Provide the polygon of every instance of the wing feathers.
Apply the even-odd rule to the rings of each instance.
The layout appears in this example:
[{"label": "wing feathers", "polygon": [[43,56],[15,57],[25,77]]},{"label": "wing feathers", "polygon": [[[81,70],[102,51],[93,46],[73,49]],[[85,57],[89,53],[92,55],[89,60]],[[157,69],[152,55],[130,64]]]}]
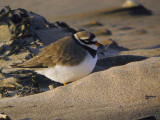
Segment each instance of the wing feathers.
[{"label": "wing feathers", "polygon": [[70,65],[74,65],[78,64],[85,58],[86,52],[82,47],[73,40],[72,40],[71,36],[69,36],[62,39],[57,41],[58,42],[53,43],[46,47],[36,56],[25,62],[20,64],[12,65],[12,67],[32,68],[40,68],[53,67],[57,64],[63,65],[61,64]]}]

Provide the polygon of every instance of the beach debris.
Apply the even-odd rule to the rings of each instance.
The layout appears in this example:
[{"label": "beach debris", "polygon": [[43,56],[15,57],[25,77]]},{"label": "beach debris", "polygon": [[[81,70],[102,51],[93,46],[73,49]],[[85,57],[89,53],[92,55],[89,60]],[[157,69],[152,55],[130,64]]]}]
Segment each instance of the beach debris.
[{"label": "beach debris", "polygon": [[42,92],[38,89],[40,88],[31,87],[25,86],[26,87],[21,87],[23,88],[19,89],[17,95],[22,97],[23,96],[35,94]]},{"label": "beach debris", "polygon": [[154,98],[158,96],[152,96],[154,95],[150,96],[152,95],[146,95],[145,98],[146,99]]},{"label": "beach debris", "polygon": [[0,94],[1,98],[7,97],[11,97],[16,95],[23,96],[27,95],[34,94],[42,92],[39,87],[39,85],[37,81],[36,75],[31,71],[23,70],[18,70],[16,71],[12,71],[8,73],[5,73],[5,76],[7,76],[7,78],[1,79],[0,84]]},{"label": "beach debris", "polygon": [[5,113],[0,113],[0,120],[11,120],[9,116],[4,114]]},{"label": "beach debris", "polygon": [[2,80],[0,80],[1,82],[0,83],[0,87],[4,87],[8,89],[9,90],[13,90],[21,87],[23,86],[18,83],[18,79],[13,77],[8,77],[10,78],[6,78]]},{"label": "beach debris", "polygon": [[108,40],[104,40],[102,43],[104,44],[104,46],[103,50],[105,51],[109,48],[115,49],[119,49],[121,51],[125,51],[129,50],[129,49],[119,46],[115,40],[111,39],[106,39]]},{"label": "beach debris", "polygon": [[107,45],[105,46],[104,51],[108,49],[107,48],[114,42],[112,39],[109,39],[109,41]]},{"label": "beach debris", "polygon": [[104,46],[103,47],[99,47],[98,50],[98,59],[102,59],[113,56],[117,55],[121,52],[124,51],[128,51],[129,49],[119,46],[116,42],[117,41],[115,41],[111,39],[108,39],[101,42],[101,44],[102,42]]},{"label": "beach debris", "polygon": [[[108,40],[108,44],[107,45],[108,45],[108,48],[112,48],[112,49],[119,49],[120,51],[127,51],[127,50],[130,50],[127,48],[122,47],[117,44],[117,42],[115,40],[110,39]],[[108,44],[109,44],[109,45]]]}]

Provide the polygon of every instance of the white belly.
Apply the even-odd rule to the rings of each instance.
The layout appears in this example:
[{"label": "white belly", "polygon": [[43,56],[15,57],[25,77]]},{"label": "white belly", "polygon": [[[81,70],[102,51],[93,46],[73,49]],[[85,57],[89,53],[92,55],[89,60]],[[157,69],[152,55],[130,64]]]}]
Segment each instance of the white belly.
[{"label": "white belly", "polygon": [[75,81],[84,77],[91,73],[95,66],[97,61],[97,54],[95,58],[93,58],[89,53],[84,60],[84,61],[79,64],[75,66],[66,66],[56,65],[55,67],[51,68],[46,68],[38,70],[35,71],[38,73],[44,75],[50,79],[54,81],[56,81],[62,83],[66,83]]}]

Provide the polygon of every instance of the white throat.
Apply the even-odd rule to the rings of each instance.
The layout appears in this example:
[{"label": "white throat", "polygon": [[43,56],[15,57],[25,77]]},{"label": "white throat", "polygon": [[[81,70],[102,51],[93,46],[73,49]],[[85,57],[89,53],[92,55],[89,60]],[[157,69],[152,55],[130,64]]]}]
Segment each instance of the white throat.
[{"label": "white throat", "polygon": [[[74,36],[79,43],[90,48],[94,50],[97,50],[97,46],[93,44],[91,45],[85,44],[81,42],[78,38],[76,34],[74,34]],[[98,40],[94,40],[92,41],[96,41]],[[96,38],[95,37],[95,39],[96,39]]]}]

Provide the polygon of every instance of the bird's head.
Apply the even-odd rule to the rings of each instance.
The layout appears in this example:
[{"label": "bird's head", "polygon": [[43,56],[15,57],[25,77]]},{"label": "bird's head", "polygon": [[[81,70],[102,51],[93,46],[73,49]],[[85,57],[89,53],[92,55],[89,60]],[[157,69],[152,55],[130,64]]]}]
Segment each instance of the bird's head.
[{"label": "bird's head", "polygon": [[99,43],[98,44],[96,36],[92,33],[87,31],[81,31],[76,33],[75,32],[74,36],[78,42],[82,45],[86,46],[92,49],[97,50],[98,47],[103,45]]}]

